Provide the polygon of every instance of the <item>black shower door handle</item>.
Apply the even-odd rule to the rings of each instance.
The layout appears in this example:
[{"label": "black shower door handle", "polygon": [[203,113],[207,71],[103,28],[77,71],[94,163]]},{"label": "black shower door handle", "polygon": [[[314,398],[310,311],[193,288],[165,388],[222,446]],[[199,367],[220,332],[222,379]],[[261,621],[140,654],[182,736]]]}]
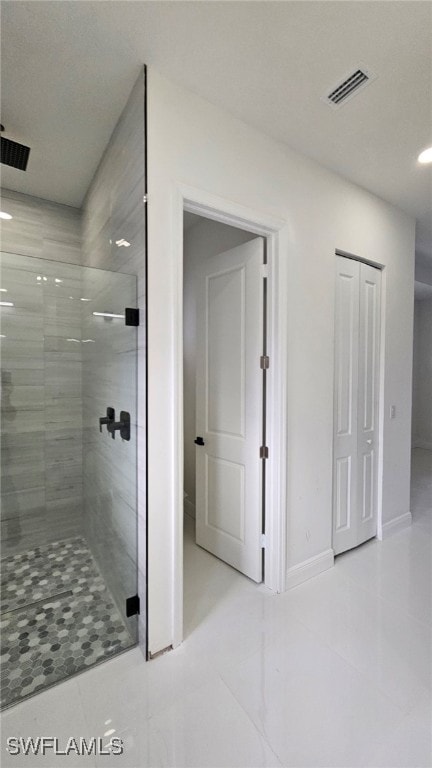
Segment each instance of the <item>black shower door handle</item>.
[{"label": "black shower door handle", "polygon": [[204,446],[205,444],[205,443],[202,437],[198,436],[194,441],[195,444],[199,446]]}]

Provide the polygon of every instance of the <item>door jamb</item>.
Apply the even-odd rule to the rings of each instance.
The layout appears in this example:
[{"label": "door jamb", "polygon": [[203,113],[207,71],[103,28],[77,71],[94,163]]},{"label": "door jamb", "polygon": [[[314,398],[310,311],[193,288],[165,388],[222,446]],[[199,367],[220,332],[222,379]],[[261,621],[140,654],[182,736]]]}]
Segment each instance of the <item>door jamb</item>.
[{"label": "door jamb", "polygon": [[174,323],[174,363],[175,377],[173,398],[174,406],[174,491],[175,505],[173,525],[174,535],[172,582],[173,588],[173,648],[183,641],[183,385],[183,212],[187,211],[222,223],[240,228],[266,238],[268,269],[268,347],[270,359],[267,388],[267,443],[269,450],[269,458],[266,470],[266,547],[264,553],[264,585],[276,593],[285,590],[287,513],[286,501],[287,451],[286,383],[287,317],[286,302],[279,299],[285,292],[287,273],[286,255],[289,235],[286,221],[181,183],[175,183],[173,193],[173,260],[175,288]]}]

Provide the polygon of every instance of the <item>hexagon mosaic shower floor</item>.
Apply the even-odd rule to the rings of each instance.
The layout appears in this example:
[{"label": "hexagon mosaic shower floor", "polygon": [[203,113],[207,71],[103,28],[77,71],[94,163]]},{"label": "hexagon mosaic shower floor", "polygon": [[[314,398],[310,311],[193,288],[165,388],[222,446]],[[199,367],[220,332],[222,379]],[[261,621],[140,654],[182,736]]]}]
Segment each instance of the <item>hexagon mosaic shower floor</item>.
[{"label": "hexagon mosaic shower floor", "polygon": [[134,643],[104,582],[88,547],[83,539],[79,537],[37,547],[29,551],[2,559],[1,570],[1,707],[6,707],[22,699],[129,647]]}]

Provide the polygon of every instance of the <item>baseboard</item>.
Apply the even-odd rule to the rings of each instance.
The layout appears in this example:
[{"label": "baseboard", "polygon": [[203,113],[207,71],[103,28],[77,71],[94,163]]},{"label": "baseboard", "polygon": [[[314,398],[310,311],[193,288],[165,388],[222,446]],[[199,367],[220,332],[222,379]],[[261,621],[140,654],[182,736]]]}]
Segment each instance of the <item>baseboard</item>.
[{"label": "baseboard", "polygon": [[386,538],[396,532],[410,526],[412,522],[412,516],[411,512],[407,512],[382,524],[381,533],[382,534],[378,534],[378,539],[382,540]]},{"label": "baseboard", "polygon": [[184,498],[184,513],[188,515],[194,519],[196,518],[196,513],[195,506],[188,498]]},{"label": "baseboard", "polygon": [[331,568],[334,564],[334,554],[333,549],[329,549],[288,569],[286,576],[286,590],[290,589]]},{"label": "baseboard", "polygon": [[416,438],[413,438],[412,445],[413,448],[417,448],[427,450],[432,450],[432,442]]}]

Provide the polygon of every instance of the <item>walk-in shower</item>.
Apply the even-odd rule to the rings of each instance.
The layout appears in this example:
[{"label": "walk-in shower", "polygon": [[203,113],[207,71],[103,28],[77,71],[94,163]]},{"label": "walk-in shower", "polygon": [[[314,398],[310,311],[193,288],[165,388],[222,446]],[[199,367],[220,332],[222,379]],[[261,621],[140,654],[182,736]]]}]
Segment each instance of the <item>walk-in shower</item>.
[{"label": "walk-in shower", "polygon": [[134,324],[137,301],[136,276],[8,253],[0,254],[1,363],[1,530],[1,634],[2,708],[134,645],[137,640],[137,615],[127,615],[134,612],[133,598],[137,593],[137,434],[137,329]]}]

